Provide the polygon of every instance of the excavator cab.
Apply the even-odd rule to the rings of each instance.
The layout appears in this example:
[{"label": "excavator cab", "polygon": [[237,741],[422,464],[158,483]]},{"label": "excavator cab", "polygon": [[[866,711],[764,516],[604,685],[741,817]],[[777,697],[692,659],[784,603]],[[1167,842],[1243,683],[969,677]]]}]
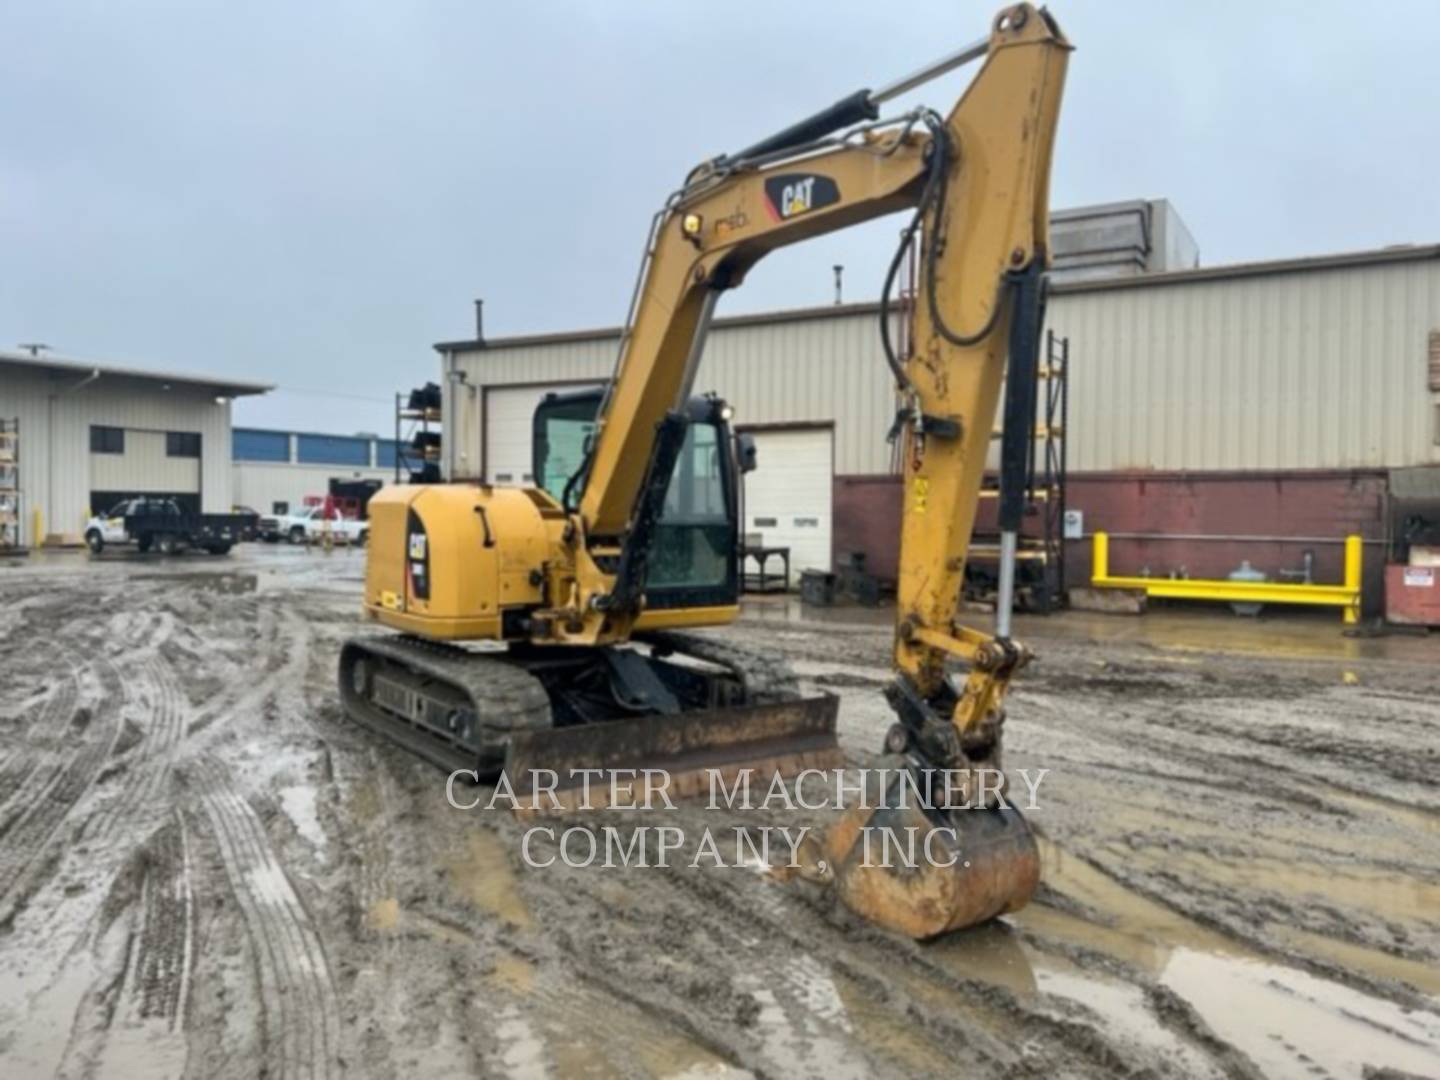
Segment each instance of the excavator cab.
[{"label": "excavator cab", "polygon": [[[728,422],[731,407],[711,394],[690,398],[684,414],[686,431],[665,492],[661,510],[650,543],[643,607],[650,611],[735,605],[739,598],[739,495],[742,472],[755,468],[754,453],[738,455]],[[572,505],[581,495],[604,389],[597,388],[547,394],[533,414],[533,470],[535,482],[563,505]]]}]

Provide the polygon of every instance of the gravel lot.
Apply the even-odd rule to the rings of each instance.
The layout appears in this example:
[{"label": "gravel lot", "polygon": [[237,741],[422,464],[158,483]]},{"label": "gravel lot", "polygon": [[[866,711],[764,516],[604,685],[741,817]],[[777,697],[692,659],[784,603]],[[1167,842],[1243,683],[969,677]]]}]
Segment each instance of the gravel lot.
[{"label": "gravel lot", "polygon": [[[363,553],[249,546],[227,558],[52,555],[0,565],[0,1076],[124,1076],[669,1075],[1285,1076],[1440,1075],[1440,638],[1350,639],[1331,618],[1242,620],[1222,612],[1021,621],[1040,658],[1010,698],[1009,766],[1048,770],[1032,820],[1044,835],[1045,880],[1037,903],[1013,917],[927,945],[894,939],[854,921],[824,890],[762,865],[689,867],[692,844],[667,867],[526,866],[520,840],[535,820],[447,805],[444,775],[346,724],[332,688],[338,643],[357,628]],[[878,765],[889,623],[870,611],[803,612],[795,603],[767,601],[725,633],[789,656],[809,687],[840,694],[842,744],[853,765]],[[783,811],[712,812],[689,802],[654,823],[730,833],[796,821]],[[604,814],[622,833],[649,816]]]}]

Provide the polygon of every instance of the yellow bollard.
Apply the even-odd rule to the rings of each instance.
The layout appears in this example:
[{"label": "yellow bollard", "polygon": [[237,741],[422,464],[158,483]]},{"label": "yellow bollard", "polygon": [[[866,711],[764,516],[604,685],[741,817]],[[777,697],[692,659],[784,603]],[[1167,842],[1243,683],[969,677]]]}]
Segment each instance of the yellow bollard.
[{"label": "yellow bollard", "polygon": [[1344,587],[1353,593],[1353,599],[1345,606],[1343,619],[1345,624],[1356,624],[1360,618],[1363,563],[1363,542],[1361,536],[1352,534],[1346,537],[1344,551]]},{"label": "yellow bollard", "polygon": [[1092,559],[1092,582],[1098,583],[1109,577],[1108,570],[1108,534],[1102,531],[1098,531],[1093,534]]}]

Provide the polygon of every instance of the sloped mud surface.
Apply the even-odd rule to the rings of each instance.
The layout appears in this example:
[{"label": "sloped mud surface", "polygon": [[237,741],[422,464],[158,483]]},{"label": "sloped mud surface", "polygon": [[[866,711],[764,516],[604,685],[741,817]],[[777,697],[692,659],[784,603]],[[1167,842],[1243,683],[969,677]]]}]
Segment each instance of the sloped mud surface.
[{"label": "sloped mud surface", "polygon": [[[826,825],[826,812],[707,807],[704,800],[649,814],[620,811],[525,819],[482,808],[490,789],[460,790],[483,805],[464,812],[447,804],[445,776],[345,724],[332,689],[339,642],[356,628],[362,555],[258,548],[221,560],[60,559],[0,569],[0,1076],[284,1077],[433,1075],[560,1076],[1283,1076],[1440,1075],[1440,641],[1341,643],[1337,627],[1307,621],[1284,631],[1300,644],[1267,656],[1247,641],[1228,647],[1222,622],[1150,641],[1070,617],[1025,625],[1040,658],[1011,695],[1007,764],[1045,774],[1031,819],[1043,836],[1044,881],[1036,903],[996,923],[920,945],[860,924],[820,888],[779,870],[789,851],[754,854],[767,826]],[[881,765],[888,626],[821,621],[761,608],[725,635],[790,656],[809,689],[841,695],[841,742],[853,766]],[[528,829],[532,863],[558,857],[563,830],[633,839],[642,826],[684,831],[663,867],[654,833],[639,834],[647,866],[527,865],[521,850]],[[707,829],[727,865],[696,857]]]}]

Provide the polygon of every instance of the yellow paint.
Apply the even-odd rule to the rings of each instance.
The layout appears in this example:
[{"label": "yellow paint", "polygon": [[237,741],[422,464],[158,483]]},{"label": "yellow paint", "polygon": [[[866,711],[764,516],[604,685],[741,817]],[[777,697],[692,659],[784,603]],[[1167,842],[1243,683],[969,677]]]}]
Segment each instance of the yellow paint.
[{"label": "yellow paint", "polygon": [[1345,624],[1358,622],[1362,596],[1361,576],[1363,541],[1357,534],[1345,539],[1345,581],[1338,585],[1216,579],[1177,579],[1111,575],[1109,568],[1109,536],[1103,532],[1096,532],[1092,544],[1092,587],[1140,591],[1155,598],[1260,603],[1283,603],[1341,607]]}]

